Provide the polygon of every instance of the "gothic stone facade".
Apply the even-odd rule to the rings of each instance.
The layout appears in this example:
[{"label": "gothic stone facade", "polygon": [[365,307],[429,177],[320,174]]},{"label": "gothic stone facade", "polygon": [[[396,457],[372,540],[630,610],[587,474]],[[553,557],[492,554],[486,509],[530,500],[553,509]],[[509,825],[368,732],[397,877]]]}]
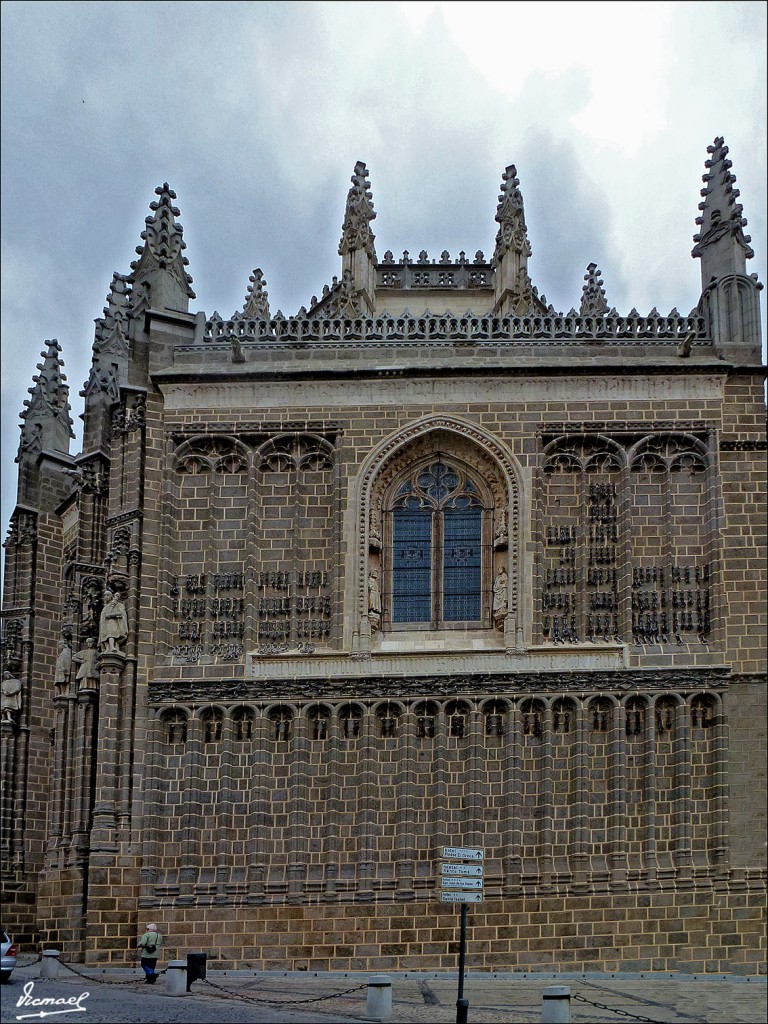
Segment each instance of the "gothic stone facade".
[{"label": "gothic stone facade", "polygon": [[516,168],[503,173],[493,257],[377,257],[371,223],[375,216],[365,164],[356,165],[343,220],[340,276],[295,317],[271,316],[262,271],[253,274],[243,310],[228,319],[188,311],[192,293],[173,191],[160,186],[129,274],[115,274],[94,344],[81,454],[70,455],[70,411],[59,346],[49,341],[22,418],[18,501],[5,547],[2,862],[6,925],[21,942],[52,944],[89,963],[123,963],[147,917],[160,923],[171,956],[212,945],[220,966],[320,970],[455,969],[457,908],[440,902],[438,866],[446,844],[484,849],[484,900],[469,915],[472,969],[758,971],[764,967],[765,845],[765,433],[757,280],[744,269],[752,253],[722,138],[709,148],[694,256],[701,259],[703,294],[693,313],[621,315],[609,307],[597,266],[588,267],[579,309],[560,314],[540,296],[527,273],[530,250]]}]

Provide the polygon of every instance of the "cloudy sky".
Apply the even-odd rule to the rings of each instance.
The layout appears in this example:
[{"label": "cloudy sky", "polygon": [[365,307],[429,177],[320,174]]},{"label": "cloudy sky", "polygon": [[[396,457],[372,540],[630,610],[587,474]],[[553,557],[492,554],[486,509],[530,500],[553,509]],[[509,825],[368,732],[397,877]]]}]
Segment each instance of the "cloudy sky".
[{"label": "cloudy sky", "polygon": [[748,270],[766,278],[766,5],[761,2],[604,3],[514,2],[471,3],[9,2],[2,3],[2,535],[14,504],[19,413],[46,338],[62,344],[79,444],[80,390],[88,375],[94,319],[101,314],[113,271],[127,274],[155,186],[167,180],[177,193],[198,309],[228,315],[241,308],[252,269],[263,268],[273,309],[293,314],[339,272],[338,242],[349,178],[358,158],[368,164],[374,197],[377,252],[492,252],[498,188],[505,165],[517,164],[533,252],[530,268],[534,283],[559,310],[578,304],[585,267],[593,259],[602,270],[609,302],[620,310],[690,311],[700,297],[700,264],[689,257],[707,146],[720,134],[729,146],[756,255]]}]

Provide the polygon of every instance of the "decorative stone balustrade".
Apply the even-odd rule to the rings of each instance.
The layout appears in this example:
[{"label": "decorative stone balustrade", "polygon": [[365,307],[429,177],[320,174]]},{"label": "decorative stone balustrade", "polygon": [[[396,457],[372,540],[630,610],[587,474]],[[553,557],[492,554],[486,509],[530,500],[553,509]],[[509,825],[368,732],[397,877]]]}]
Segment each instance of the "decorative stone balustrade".
[{"label": "decorative stone balustrade", "polygon": [[697,315],[683,316],[673,313],[665,317],[654,313],[644,316],[633,312],[627,315],[582,316],[577,314],[540,315],[517,317],[424,314],[419,316],[336,317],[320,318],[277,316],[269,320],[238,317],[226,320],[215,316],[206,321],[204,343],[231,343],[231,339],[272,342],[281,345],[342,343],[346,341],[375,345],[397,342],[473,342],[503,341],[540,344],[553,343],[632,345],[643,344],[679,345],[689,338],[694,342],[707,342],[705,318]]}]

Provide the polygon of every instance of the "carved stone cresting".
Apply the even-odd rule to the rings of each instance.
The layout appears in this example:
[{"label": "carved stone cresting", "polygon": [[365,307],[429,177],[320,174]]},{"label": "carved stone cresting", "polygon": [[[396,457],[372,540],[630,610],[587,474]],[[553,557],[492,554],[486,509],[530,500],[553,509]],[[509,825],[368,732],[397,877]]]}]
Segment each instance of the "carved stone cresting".
[{"label": "carved stone cresting", "polygon": [[199,435],[181,443],[174,452],[173,467],[176,472],[185,473],[238,473],[247,471],[251,463],[251,454],[248,448],[234,437]]},{"label": "carved stone cresting", "polygon": [[365,619],[368,609],[369,551],[380,545],[380,537],[371,531],[371,523],[379,524],[382,496],[396,476],[415,461],[442,450],[453,455],[468,465],[484,480],[492,495],[496,516],[504,509],[507,518],[509,538],[508,570],[510,575],[509,598],[509,613],[516,616],[518,605],[519,570],[519,523],[522,488],[522,474],[514,456],[503,448],[498,441],[477,425],[449,417],[436,415],[415,422],[397,433],[378,447],[366,462],[359,477],[357,595],[359,614]]},{"label": "carved stone cresting", "polygon": [[449,347],[456,341],[485,346],[536,344],[536,348],[551,347],[557,350],[599,340],[610,341],[612,346],[654,348],[675,352],[682,340],[692,333],[697,344],[705,344],[709,338],[706,318],[696,310],[684,317],[675,308],[664,316],[653,310],[644,316],[634,309],[624,316],[613,309],[601,317],[582,317],[574,310],[558,313],[552,307],[538,309],[543,300],[536,299],[534,313],[496,315],[490,313],[461,315],[429,313],[422,315],[354,315],[347,317],[333,313],[341,292],[341,282],[337,280],[310,315],[292,317],[276,316],[268,321],[240,316],[226,321],[216,314],[206,321],[203,345],[223,344],[229,347],[231,336],[273,351],[303,345],[323,345],[389,348],[416,341],[436,348]]},{"label": "carved stone cresting", "polygon": [[625,443],[601,434],[569,434],[548,442],[543,451],[543,467],[545,472],[620,471],[626,466],[633,471],[643,470],[674,471],[687,470],[694,472],[704,471],[710,463],[706,442],[688,433],[664,433],[650,434],[640,438],[628,438]]},{"label": "carved stone cresting", "polygon": [[314,471],[331,469],[334,464],[334,447],[329,441],[314,434],[290,432],[270,439],[257,449],[255,461],[257,468],[263,471],[283,472],[292,469],[303,471]]},{"label": "carved stone cresting", "polygon": [[626,464],[627,459],[625,449],[613,439],[602,435],[580,435],[567,435],[549,442],[544,449],[543,467],[545,472],[620,471]]}]

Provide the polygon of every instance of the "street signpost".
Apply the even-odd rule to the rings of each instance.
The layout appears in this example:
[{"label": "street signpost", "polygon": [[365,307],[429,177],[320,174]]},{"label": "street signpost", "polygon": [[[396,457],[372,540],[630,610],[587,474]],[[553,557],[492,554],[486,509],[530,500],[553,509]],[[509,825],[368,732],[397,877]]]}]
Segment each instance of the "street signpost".
[{"label": "street signpost", "polygon": [[483,896],[482,892],[455,892],[441,891],[440,900],[443,903],[465,904],[470,903],[483,903]]},{"label": "street signpost", "polygon": [[[484,853],[483,849],[449,846],[442,849],[443,862],[440,866],[440,902],[448,904],[461,904],[458,986],[456,1024],[467,1024],[469,1002],[464,997],[464,982],[466,951],[467,903],[481,903],[483,899],[483,867]],[[449,863],[456,860],[460,863]]]},{"label": "street signpost", "polygon": [[483,869],[482,865],[476,864],[461,864],[443,863],[441,866],[441,874],[445,875],[460,876],[469,876],[482,877],[483,873]]}]

